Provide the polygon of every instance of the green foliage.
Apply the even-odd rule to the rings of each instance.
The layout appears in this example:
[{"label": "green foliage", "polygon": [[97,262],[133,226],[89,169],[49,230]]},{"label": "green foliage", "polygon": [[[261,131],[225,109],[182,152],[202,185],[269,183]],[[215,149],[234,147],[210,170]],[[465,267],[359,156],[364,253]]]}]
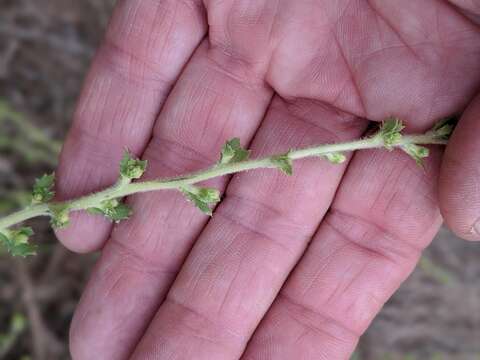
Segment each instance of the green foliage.
[{"label": "green foliage", "polygon": [[134,158],[128,150],[126,150],[120,164],[120,173],[122,178],[130,180],[138,179],[142,177],[146,169],[147,165],[147,160],[141,160]]},{"label": "green foliage", "polygon": [[221,152],[221,157],[219,163],[221,165],[229,164],[244,161],[248,159],[251,152],[241,147],[240,140],[239,138],[235,138],[228,141],[224,146]]},{"label": "green foliage", "polygon": [[402,136],[403,124],[398,118],[388,118],[381,126],[377,135],[354,141],[341,144],[327,144],[292,150],[285,153],[259,159],[249,160],[250,152],[242,147],[239,138],[230,139],[222,148],[220,160],[209,169],[177,177],[132,183],[132,181],[142,177],[147,167],[147,161],[136,159],[127,150],[120,163],[120,178],[118,182],[105,190],[76,199],[58,203],[52,202],[54,195],[54,175],[45,175],[36,181],[32,195],[32,204],[24,209],[0,220],[1,242],[8,248],[10,253],[29,255],[34,252],[26,240],[18,238],[12,239],[10,234],[23,235],[7,230],[27,219],[47,215],[51,215],[51,225],[55,228],[62,228],[68,225],[70,210],[86,210],[94,214],[100,214],[115,222],[130,218],[132,210],[121,201],[123,197],[140,192],[175,189],[180,191],[204,213],[211,216],[213,207],[220,201],[220,192],[216,189],[195,186],[195,184],[217,177],[254,169],[275,167],[288,175],[293,175],[293,161],[304,158],[321,156],[335,164],[340,164],[346,161],[346,155],[336,149],[346,152],[362,149],[372,149],[384,146],[389,150],[400,148],[414,158],[418,164],[422,164],[422,160],[428,156],[428,148],[419,145],[430,144],[444,144],[443,138],[449,136],[453,128],[450,121],[442,121],[426,133]]},{"label": "green foliage", "polygon": [[128,219],[131,216],[132,212],[131,208],[123,203],[116,199],[111,199],[113,200],[109,200],[103,201],[100,205],[100,207],[96,207],[87,209],[88,212],[92,214],[98,214],[103,215],[115,223],[119,223],[120,221]]},{"label": "green foliage", "polygon": [[325,153],[324,157],[333,164],[341,164],[345,162],[347,158],[346,157],[343,153],[339,152],[334,152],[326,154]]},{"label": "green foliage", "polygon": [[33,188],[32,197],[32,203],[35,204],[46,203],[52,200],[56,193],[53,190],[55,177],[54,173],[49,175],[45,175],[35,181],[35,184]]},{"label": "green foliage", "polygon": [[69,212],[70,214],[70,209],[68,204],[61,203],[57,204],[50,204],[49,209],[51,217],[51,224],[54,229],[60,229],[64,228],[69,225],[70,221]]},{"label": "green foliage", "polygon": [[290,156],[290,150],[288,153],[280,155],[274,156],[271,159],[272,163],[280,170],[287,175],[293,175],[293,162]]},{"label": "green foliage", "polygon": [[448,140],[453,132],[455,128],[457,122],[457,118],[455,117],[451,117],[440,120],[434,126],[431,131],[438,139],[441,139]]},{"label": "green foliage", "polygon": [[389,150],[393,150],[395,145],[399,144],[402,138],[402,130],[405,128],[401,120],[397,118],[391,117],[383,122],[381,126],[379,131],[379,135],[383,140],[384,146]]},{"label": "green foliage", "polygon": [[8,354],[15,344],[19,336],[24,332],[28,325],[27,320],[23,314],[19,313],[14,313],[10,320],[9,330],[4,334],[0,334],[0,358],[4,358]]},{"label": "green foliage", "polygon": [[430,152],[428,148],[414,144],[407,144],[401,147],[408,155],[409,155],[414,159],[419,166],[423,167],[424,163],[424,161],[423,160],[429,156]]},{"label": "green foliage", "polygon": [[5,231],[2,233],[0,233],[0,243],[6,250],[9,254],[15,257],[26,257],[36,255],[37,247],[29,242],[29,238],[34,234],[33,230],[29,227],[24,227],[14,230]]},{"label": "green foliage", "polygon": [[211,188],[199,188],[192,186],[187,187],[182,187],[181,190],[188,200],[194,203],[196,207],[208,216],[212,216],[212,211],[211,207],[215,206],[220,200],[220,193],[217,189]]}]

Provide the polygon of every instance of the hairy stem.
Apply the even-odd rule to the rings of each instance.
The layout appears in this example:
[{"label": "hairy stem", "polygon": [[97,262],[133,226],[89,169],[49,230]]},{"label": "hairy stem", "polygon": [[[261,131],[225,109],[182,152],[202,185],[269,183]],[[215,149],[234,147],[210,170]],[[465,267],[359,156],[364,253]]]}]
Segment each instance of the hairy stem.
[{"label": "hairy stem", "polygon": [[[106,201],[120,198],[137,193],[152,191],[173,189],[178,190],[213,178],[245,171],[263,168],[278,168],[275,159],[279,154],[262,158],[223,164],[218,164],[210,168],[187,175],[177,177],[132,183],[123,179],[119,180],[115,185],[100,192],[69,201],[45,204],[32,205],[0,220],[0,232],[29,219],[41,216],[51,216],[50,209],[52,205],[58,208],[64,207],[71,211],[84,210],[99,207]],[[368,149],[382,148],[387,145],[383,137],[378,135],[372,137],[350,142],[334,144],[326,144],[293,150],[288,153],[288,157],[291,161],[311,157],[324,156],[328,154]],[[447,144],[447,140],[440,138],[432,132],[418,135],[405,135],[390,147],[402,148],[409,145],[423,145],[436,144],[443,145]]]}]

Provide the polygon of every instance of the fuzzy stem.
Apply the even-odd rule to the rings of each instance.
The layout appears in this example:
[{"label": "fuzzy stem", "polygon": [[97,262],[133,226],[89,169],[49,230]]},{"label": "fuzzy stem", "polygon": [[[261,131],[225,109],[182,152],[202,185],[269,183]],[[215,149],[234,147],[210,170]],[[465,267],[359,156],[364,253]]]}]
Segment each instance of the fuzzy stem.
[{"label": "fuzzy stem", "polygon": [[[208,169],[183,176],[157,180],[131,183],[121,180],[111,187],[93,194],[65,202],[52,203],[56,206],[68,206],[69,211],[75,211],[98,207],[105,201],[120,198],[137,193],[160,190],[175,189],[193,185],[213,178],[245,171],[263,168],[276,168],[277,166],[274,162],[275,155],[266,157],[221,165],[216,165]],[[315,157],[337,152],[345,152],[359,150],[381,148],[386,144],[380,135],[351,142],[333,144],[326,144],[289,151],[289,159],[296,160],[311,157]],[[49,204],[33,205],[6,217],[0,220],[0,232],[31,218],[50,215]],[[392,147],[402,147],[409,144],[423,145],[434,144],[443,145],[447,144],[447,140],[440,139],[431,132],[419,135],[405,135]]]}]

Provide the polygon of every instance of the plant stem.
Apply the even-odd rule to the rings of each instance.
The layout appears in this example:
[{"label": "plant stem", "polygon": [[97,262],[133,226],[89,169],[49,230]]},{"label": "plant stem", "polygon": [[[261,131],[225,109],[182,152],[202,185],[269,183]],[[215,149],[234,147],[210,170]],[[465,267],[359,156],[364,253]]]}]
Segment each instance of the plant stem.
[{"label": "plant stem", "polygon": [[[98,207],[105,201],[120,198],[137,193],[160,190],[174,189],[178,190],[213,178],[245,171],[263,168],[277,168],[273,160],[276,155],[266,157],[221,165],[218,164],[208,169],[196,172],[188,175],[156,180],[130,183],[121,180],[111,187],[99,192],[66,202],[52,203],[56,206],[66,206],[71,211],[75,211]],[[366,149],[383,148],[385,144],[381,136],[372,137],[350,142],[334,144],[326,144],[289,151],[288,155],[291,160],[297,160],[310,157],[315,157],[338,152],[345,152]],[[31,218],[50,215],[49,204],[33,205],[6,217],[0,220],[0,232]],[[443,145],[447,144],[447,140],[440,139],[431,132],[418,135],[405,135],[393,146],[400,148],[410,144],[422,145],[435,144]]]}]

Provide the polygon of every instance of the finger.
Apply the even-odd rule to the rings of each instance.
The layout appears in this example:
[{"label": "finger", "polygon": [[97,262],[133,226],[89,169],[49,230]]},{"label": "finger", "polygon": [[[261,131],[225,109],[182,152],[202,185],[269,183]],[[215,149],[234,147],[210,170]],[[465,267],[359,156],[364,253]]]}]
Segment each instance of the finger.
[{"label": "finger", "polygon": [[359,337],[385,302],[414,268],[421,251],[433,238],[441,223],[436,197],[436,180],[439,164],[439,154],[436,150],[423,170],[402,152],[367,151],[355,155],[346,173],[330,210],[301,261],[294,271],[277,299],[255,334],[244,355],[244,359],[348,359],[354,349]]},{"label": "finger", "polygon": [[[346,165],[333,165],[319,158],[299,163],[295,168],[295,176],[289,178],[277,171],[269,170],[235,176],[229,186],[225,199],[198,240],[155,318],[143,338],[133,357],[137,359],[156,359],[186,357],[194,357],[198,359],[237,359],[243,351],[248,340],[307,244],[329,206]],[[264,155],[278,152],[286,149],[321,143],[329,143],[358,137],[364,130],[366,123],[350,115],[340,114],[322,104],[306,100],[300,100],[290,104],[277,97],[255,137],[252,148],[255,154]]]},{"label": "finger", "polygon": [[[152,126],[165,99],[181,70],[205,34],[206,24],[200,0],[179,1],[173,0],[152,1],[123,0],[118,3],[104,41],[97,54],[85,83],[72,126],[62,152],[58,173],[57,195],[59,199],[66,199],[93,192],[113,183],[118,175],[118,164],[125,147],[138,154],[142,152],[151,135]],[[103,244],[110,231],[110,223],[100,218],[81,213],[72,215],[72,222],[68,229],[58,232],[59,239],[72,250],[82,252],[94,250]]]},{"label": "finger", "polygon": [[[107,359],[120,359],[128,357],[163,298],[197,235],[205,225],[207,218],[178,192],[157,192],[134,196],[128,200],[134,211],[134,217],[115,229],[93,274],[76,312],[71,331],[71,349],[77,359],[90,359],[95,356]],[[205,41],[198,49],[170,95],[157,121],[152,138],[143,156],[149,161],[149,170],[145,178],[161,178],[184,174],[210,166],[218,161],[220,150],[226,139],[238,136],[248,142],[257,128],[271,100],[271,90],[262,82],[245,75],[244,69],[230,67],[231,58],[211,50]],[[207,184],[220,189],[225,185],[226,178]],[[116,342],[109,341],[114,335]]]},{"label": "finger", "polygon": [[480,240],[480,121],[480,95],[466,111],[462,117],[448,145],[442,164],[439,189],[442,213],[449,227],[460,237],[471,240]]},{"label": "finger", "polygon": [[476,24],[480,24],[480,6],[477,2],[469,0],[449,0],[450,4],[451,3],[457,7],[470,19]]}]

